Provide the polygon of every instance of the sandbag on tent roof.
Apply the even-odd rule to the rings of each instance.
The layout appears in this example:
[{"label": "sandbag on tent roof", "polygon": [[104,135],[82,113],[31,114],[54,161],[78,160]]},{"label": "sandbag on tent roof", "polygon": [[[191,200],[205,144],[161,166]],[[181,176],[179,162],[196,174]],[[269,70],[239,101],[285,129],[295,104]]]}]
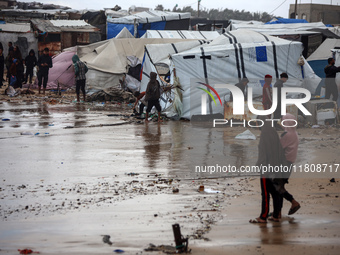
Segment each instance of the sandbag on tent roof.
[{"label": "sandbag on tent roof", "polygon": [[189,39],[210,40],[212,40],[216,38],[220,35],[217,31],[197,31],[177,30],[147,30],[145,34],[144,34],[142,38],[168,38]]},{"label": "sandbag on tent roof", "polygon": [[[48,78],[47,89],[57,89],[59,82],[60,88],[61,89],[70,88],[74,86],[75,86],[74,69],[72,59],[72,57],[76,54],[75,51],[66,51],[59,54],[53,57],[52,60],[53,67],[49,69],[49,74]],[[34,87],[38,87],[38,79],[36,79],[34,83]]]},{"label": "sandbag on tent roof", "polygon": [[[303,67],[303,73],[298,62],[303,48],[301,42],[293,42],[282,39],[264,35],[251,31],[239,31],[231,32],[218,38],[211,43],[202,45],[176,54],[171,54],[172,66],[176,68],[177,77],[181,85],[184,90],[181,96],[183,97],[182,104],[181,117],[190,119],[192,115],[201,113],[201,105],[200,90],[190,88],[197,83],[192,84],[196,79],[205,83],[237,83],[240,77],[248,77],[250,81],[248,86],[253,87],[254,95],[262,95],[262,87],[261,82],[266,74],[272,74],[274,81],[278,78],[280,73],[287,72],[290,78],[284,86],[304,86],[313,91],[320,80],[313,72],[307,62]],[[212,107],[212,113],[223,113],[223,107],[219,105]],[[230,92],[220,91],[216,89],[222,98]]]},{"label": "sandbag on tent roof", "polygon": [[129,30],[131,34],[135,35],[135,24],[137,24],[137,33],[136,37],[142,37],[147,30],[162,30],[187,29],[189,26],[189,21],[191,14],[188,12],[184,13],[180,13],[164,11],[151,10],[149,11],[141,12],[133,15],[127,16],[121,18],[107,19],[107,38],[112,38],[116,36],[120,32],[123,27],[125,27]]}]

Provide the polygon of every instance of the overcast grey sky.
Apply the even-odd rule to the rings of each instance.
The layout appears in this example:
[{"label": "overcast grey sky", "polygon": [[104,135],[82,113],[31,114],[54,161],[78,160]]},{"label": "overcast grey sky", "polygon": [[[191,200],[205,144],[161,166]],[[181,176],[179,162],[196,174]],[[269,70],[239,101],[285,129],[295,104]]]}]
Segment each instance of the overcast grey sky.
[{"label": "overcast grey sky", "polygon": [[[192,8],[197,9],[197,0],[147,0],[138,1],[122,0],[43,0],[42,3],[50,3],[68,6],[74,9],[93,9],[98,10],[100,9],[114,7],[116,4],[120,6],[124,9],[128,9],[132,5],[151,8],[154,9],[157,4],[162,4],[167,9],[172,9],[177,3],[180,8],[187,6],[192,6]],[[223,0],[225,1],[217,0],[201,0],[201,6],[209,9],[216,8],[214,9],[221,8],[235,9],[253,12],[258,11],[271,13],[273,10],[273,15],[287,18],[288,16],[289,5],[295,3],[295,0]],[[298,3],[311,3],[327,4],[340,5],[340,0],[298,0]],[[31,2],[31,0],[24,0],[24,2]],[[280,7],[275,11],[274,11],[277,7]]]}]

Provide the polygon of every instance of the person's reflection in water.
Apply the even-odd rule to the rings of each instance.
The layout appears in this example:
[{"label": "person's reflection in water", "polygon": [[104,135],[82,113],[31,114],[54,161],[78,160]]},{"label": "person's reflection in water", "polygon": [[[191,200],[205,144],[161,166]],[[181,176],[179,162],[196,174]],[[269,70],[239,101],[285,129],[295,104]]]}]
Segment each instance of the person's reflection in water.
[{"label": "person's reflection in water", "polygon": [[235,157],[235,163],[234,165],[238,168],[242,167],[241,166],[245,165],[245,154],[246,149],[244,145],[232,143],[230,145],[231,152],[230,150],[230,156],[231,156]]},{"label": "person's reflection in water", "polygon": [[[145,124],[145,130],[143,134],[145,145],[144,147],[146,160],[148,161],[148,167],[152,169],[155,168],[156,164],[159,159],[160,155],[160,149],[161,129],[161,125],[159,124],[157,125],[157,129],[154,125],[150,126],[149,125],[148,123],[146,126]],[[158,130],[156,132],[155,128],[156,129]]]},{"label": "person's reflection in water", "polygon": [[44,127],[48,126],[50,121],[51,117],[50,113],[48,109],[48,105],[46,103],[41,103],[37,109],[38,114],[39,113],[41,121],[39,122],[39,126]]},{"label": "person's reflection in water", "polygon": [[85,113],[85,109],[86,109],[85,105],[81,104],[77,104],[75,107],[74,120],[74,127],[78,127],[85,126],[87,122]]}]

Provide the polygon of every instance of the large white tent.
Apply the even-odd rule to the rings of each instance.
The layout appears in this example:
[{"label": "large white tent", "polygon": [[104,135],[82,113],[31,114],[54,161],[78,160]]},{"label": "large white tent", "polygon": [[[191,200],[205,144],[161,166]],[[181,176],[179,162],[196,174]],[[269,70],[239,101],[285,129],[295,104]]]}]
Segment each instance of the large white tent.
[{"label": "large white tent", "polygon": [[178,30],[147,30],[145,34],[144,34],[142,38],[167,38],[188,39],[209,40],[211,40],[216,39],[220,34],[216,31],[198,31]]},{"label": "large white tent", "polygon": [[231,30],[246,29],[268,34],[274,34],[278,32],[283,32],[290,31],[290,33],[301,31],[304,31],[312,29],[329,29],[321,22],[313,22],[311,23],[300,23],[278,24],[258,24],[240,23],[232,24]]},{"label": "large white tent", "polygon": [[[128,56],[134,56],[141,60],[143,59],[145,45],[172,43],[187,41],[191,41],[193,40],[173,39],[146,39],[126,38],[124,39],[112,39],[84,46],[77,46],[77,54],[83,62],[84,60],[89,68],[87,75],[86,73],[87,83],[87,89],[102,89],[114,86],[119,86],[119,81],[127,72],[129,64]],[[195,40],[197,46],[202,42]]]},{"label": "large white tent", "polygon": [[[285,72],[289,74],[289,79],[285,86],[298,87],[304,87],[308,89],[313,93],[320,81],[306,61],[302,67],[298,64],[303,48],[302,43],[290,41],[248,30],[238,30],[225,33],[213,41],[209,44],[205,44],[181,51],[178,47],[173,47],[173,45],[146,45],[147,55],[145,63],[145,73],[156,70],[154,66],[158,63],[170,63],[171,69],[176,68],[176,72],[179,83],[184,91],[175,91],[173,96],[181,98],[180,102],[172,97],[171,102],[177,102],[180,104],[173,108],[166,109],[169,114],[177,114],[181,117],[190,119],[193,114],[201,114],[201,90],[197,89],[198,84],[197,81],[212,85],[218,83],[227,83],[234,84],[238,82],[240,78],[247,77],[250,81],[249,86],[253,88],[254,97],[262,95],[262,81],[265,75],[269,74],[273,76],[273,83],[278,79],[280,73]],[[223,113],[223,106],[218,104],[213,106],[210,101],[209,113]],[[216,89],[219,95],[224,98],[230,92]],[[143,77],[142,84],[142,90],[145,89],[148,81],[147,77]],[[164,102],[168,98],[163,98],[163,108],[169,106],[169,102]],[[175,80],[172,75],[172,84]],[[168,59],[169,54],[171,61]]]}]

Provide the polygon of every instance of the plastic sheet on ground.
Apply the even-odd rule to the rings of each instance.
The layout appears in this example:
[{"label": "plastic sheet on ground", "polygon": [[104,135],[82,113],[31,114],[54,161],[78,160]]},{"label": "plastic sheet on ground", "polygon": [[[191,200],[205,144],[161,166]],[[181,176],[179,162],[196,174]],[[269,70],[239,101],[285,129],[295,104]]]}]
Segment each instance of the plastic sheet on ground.
[{"label": "plastic sheet on ground", "polygon": [[235,139],[250,140],[256,140],[256,136],[249,130],[247,128],[247,130],[242,133],[241,133],[237,135],[236,135]]}]

